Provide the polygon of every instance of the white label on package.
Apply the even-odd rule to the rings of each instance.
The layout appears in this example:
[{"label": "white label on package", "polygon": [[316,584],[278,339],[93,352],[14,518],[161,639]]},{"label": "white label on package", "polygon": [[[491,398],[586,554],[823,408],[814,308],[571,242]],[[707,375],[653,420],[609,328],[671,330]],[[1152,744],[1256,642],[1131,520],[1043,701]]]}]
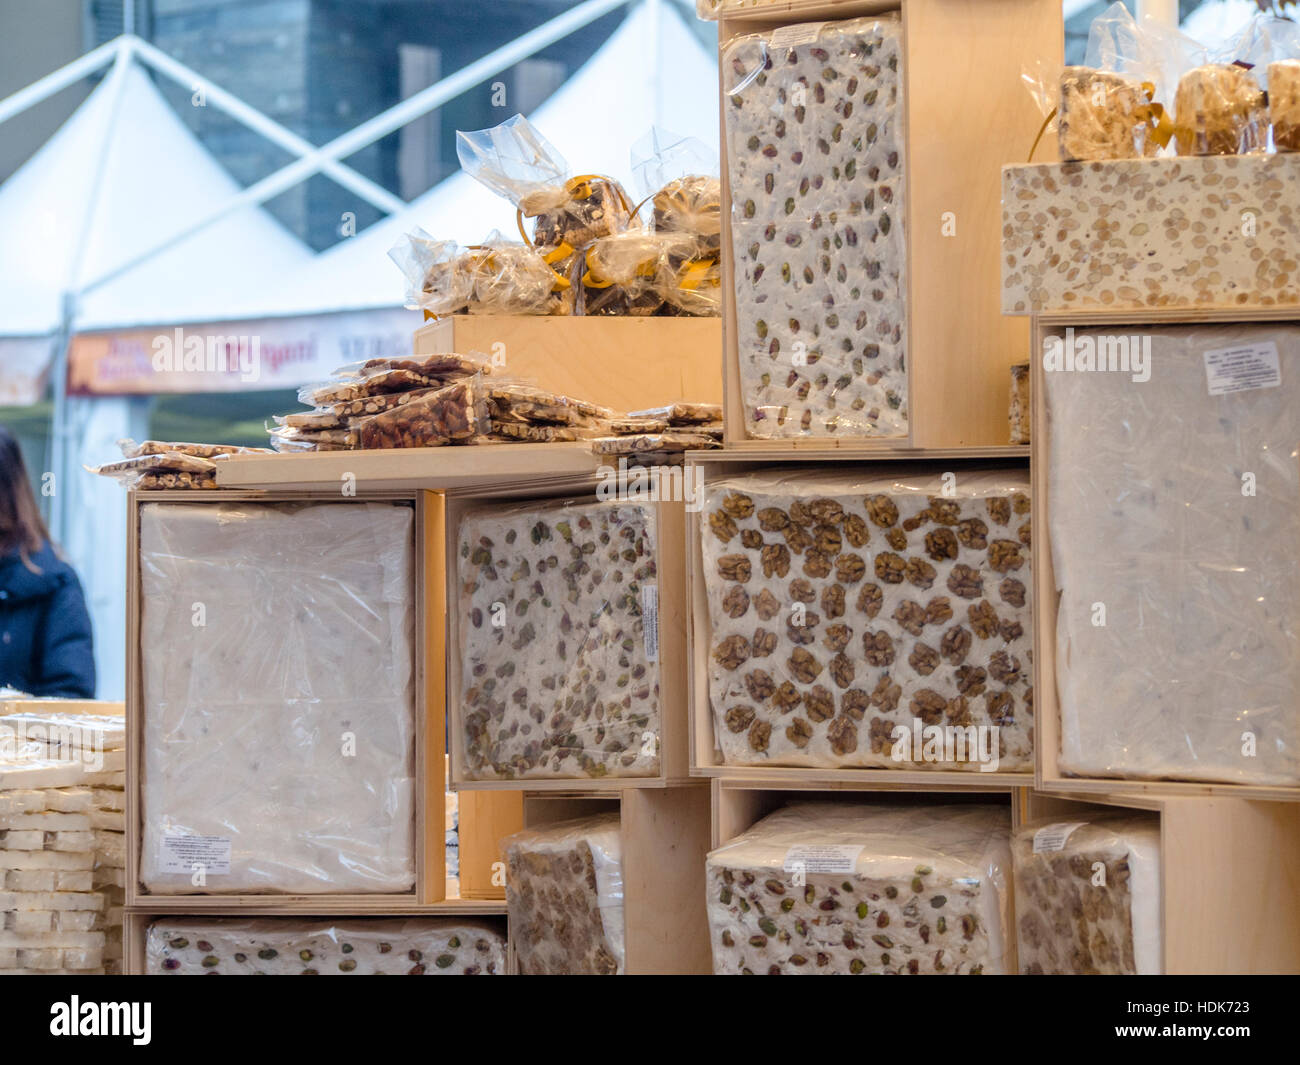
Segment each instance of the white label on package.
[{"label": "white label on package", "polygon": [[191,875],[199,866],[205,874],[229,875],[233,841],[228,837],[164,834],[161,838],[159,865],[161,872]]},{"label": "white label on package", "polygon": [[770,40],[771,49],[789,48],[810,43],[817,40],[825,23],[817,22],[782,26],[773,31]]},{"label": "white label on package", "polygon": [[1260,343],[1204,352],[1204,357],[1209,395],[1221,395],[1263,388],[1280,387],[1280,366],[1276,342],[1269,341]]},{"label": "white label on package", "polygon": [[1058,823],[1043,827],[1035,832],[1033,843],[1033,853],[1058,852],[1062,850],[1068,838],[1077,828],[1082,827],[1084,823]]},{"label": "white label on package", "polygon": [[646,658],[650,662],[658,662],[659,640],[657,590],[657,585],[647,584],[642,587],[641,603],[642,609],[643,634]]},{"label": "white label on package", "polygon": [[787,850],[783,864],[783,871],[791,872],[844,874],[853,872],[858,858],[863,850],[864,846],[840,845],[796,845]]}]

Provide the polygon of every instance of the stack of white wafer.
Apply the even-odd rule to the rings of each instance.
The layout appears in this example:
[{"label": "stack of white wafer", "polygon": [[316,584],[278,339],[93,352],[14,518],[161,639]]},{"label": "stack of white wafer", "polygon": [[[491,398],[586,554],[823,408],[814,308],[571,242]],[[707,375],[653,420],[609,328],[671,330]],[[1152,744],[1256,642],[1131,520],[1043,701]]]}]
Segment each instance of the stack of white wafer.
[{"label": "stack of white wafer", "polygon": [[124,838],[124,730],[121,717],[44,712],[0,715],[5,743],[0,749],[0,973],[91,973],[121,972],[125,853]]}]

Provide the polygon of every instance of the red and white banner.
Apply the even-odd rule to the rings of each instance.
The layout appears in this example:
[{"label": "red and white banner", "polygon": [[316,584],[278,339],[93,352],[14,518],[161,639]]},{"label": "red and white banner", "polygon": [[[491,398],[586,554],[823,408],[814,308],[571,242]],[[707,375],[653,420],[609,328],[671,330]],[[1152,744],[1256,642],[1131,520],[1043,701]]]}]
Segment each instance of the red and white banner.
[{"label": "red and white banner", "polygon": [[70,395],[113,395],[256,391],[290,388],[325,379],[340,365],[365,359],[410,354],[413,332],[422,323],[417,313],[395,308],[312,316],[154,328],[74,336],[69,352],[68,389]]}]

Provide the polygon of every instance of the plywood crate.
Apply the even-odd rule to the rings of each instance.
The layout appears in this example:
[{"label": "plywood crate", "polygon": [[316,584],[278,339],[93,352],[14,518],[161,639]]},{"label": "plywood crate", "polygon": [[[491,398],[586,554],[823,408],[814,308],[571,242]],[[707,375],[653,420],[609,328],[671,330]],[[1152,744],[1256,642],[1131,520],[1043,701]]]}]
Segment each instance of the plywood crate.
[{"label": "plywood crate", "polygon": [[1220,309],[1297,307],[1300,300],[1300,153],[1240,155],[1009,165],[1002,172],[1002,310],[1009,315],[1168,310],[1178,308],[1200,314]]},{"label": "plywood crate", "polygon": [[[1233,310],[1200,309],[1191,311],[1176,308],[1144,311],[1081,311],[1034,318],[1031,369],[1032,438],[1031,495],[1035,550],[1033,577],[1036,787],[1063,792],[1104,794],[1116,791],[1152,799],[1181,796],[1300,801],[1300,786],[1286,786],[1069,776],[1059,766],[1061,735],[1060,707],[1057,682],[1057,620],[1061,597],[1055,573],[1051,535],[1049,489],[1051,468],[1052,434],[1042,354],[1047,337],[1063,336],[1066,329],[1111,326],[1124,335],[1158,326],[1283,321],[1292,324],[1298,320],[1294,311],[1247,308]],[[1296,367],[1283,367],[1283,374],[1298,372]]]},{"label": "plywood crate", "polygon": [[660,789],[643,788],[599,794],[543,792],[525,796],[524,817],[526,828],[538,828],[561,821],[614,811],[620,813],[621,851],[626,950],[625,971],[628,975],[672,975],[709,974],[711,968],[705,907],[705,861],[710,839],[710,802],[708,789],[699,783]]},{"label": "plywood crate", "polygon": [[[274,908],[249,908],[228,914],[191,910],[165,911],[142,908],[128,909],[124,915],[123,943],[124,949],[123,975],[150,975],[147,971],[147,932],[154,920],[190,917],[205,919],[264,917],[287,917],[294,920],[317,919],[324,921],[338,921],[360,916],[365,918],[404,917],[441,917],[451,919],[458,917],[487,917],[504,934],[506,930],[504,903],[494,906],[445,908],[435,911],[423,908],[407,909],[396,908],[390,912],[355,915],[329,909],[307,910],[290,913]],[[507,956],[510,950],[507,939]]]},{"label": "plywood crate", "polygon": [[[725,439],[728,447],[756,450],[983,447],[1004,444],[1007,439],[1007,383],[1010,365],[1021,360],[1029,334],[1023,323],[1003,319],[998,305],[1000,208],[999,167],[1029,150],[1043,119],[1021,80],[1022,67],[1036,61],[1063,62],[1063,24],[1060,4],[1050,0],[778,0],[726,6],[718,18],[719,52],[738,36],[795,24],[902,12],[904,78],[906,283],[906,350],[909,421],[906,436],[825,436],[770,440],[750,436],[741,388],[729,180],[723,151],[723,236]],[[722,71],[722,142],[726,144],[726,71]],[[1054,151],[1054,140],[1049,134],[1039,150]]]},{"label": "plywood crate", "polygon": [[[437,911],[464,912],[461,900],[447,895],[445,852],[445,683],[445,573],[441,562],[444,530],[442,497],[434,492],[364,493],[347,497],[335,492],[283,493],[164,491],[130,492],[128,506],[127,615],[127,765],[126,824],[128,867],[127,906],[170,912],[197,912],[372,913],[403,912],[413,907],[428,906]],[[415,701],[414,800],[415,889],[407,894],[309,895],[281,894],[149,894],[143,889],[138,877],[143,839],[143,789],[144,695],[141,646],[141,575],[139,537],[140,508],[146,504],[276,503],[289,501],[340,502],[408,501],[414,509],[413,600],[414,631],[413,662]],[[473,880],[482,877],[490,861],[491,848],[477,843],[478,836],[471,834],[468,855],[461,853]],[[519,797],[505,792],[481,807],[480,822],[509,814]]]},{"label": "plywood crate", "polygon": [[554,489],[541,492],[525,483],[503,484],[492,490],[480,489],[446,495],[445,555],[447,570],[447,704],[449,709],[452,788],[465,794],[475,790],[524,789],[528,791],[618,791],[641,788],[662,788],[689,781],[686,699],[687,695],[686,658],[684,505],[680,502],[664,501],[650,503],[655,512],[660,706],[659,774],[641,777],[535,777],[493,780],[469,780],[465,763],[465,733],[461,701],[463,645],[460,628],[467,623],[460,606],[457,579],[459,529],[466,514],[481,508],[530,502],[597,502],[597,487],[590,479],[573,479],[562,493]]},{"label": "plywood crate", "polygon": [[[746,832],[762,819],[785,806],[807,802],[830,802],[848,804],[895,805],[921,804],[925,805],[966,804],[1001,807],[1009,811],[1012,830],[1020,823],[1024,814],[1026,789],[1001,782],[984,782],[974,786],[958,785],[943,781],[921,783],[887,780],[821,782],[817,781],[775,780],[765,774],[746,779],[739,777],[714,778],[711,782],[711,834],[710,851],[718,849]],[[1008,910],[1011,914],[1013,928],[1004,930],[1008,938],[1009,972],[1015,972],[1014,902],[1011,869],[1003,870]]]},{"label": "plywood crate", "polygon": [[604,316],[534,316],[454,315],[427,324],[414,334],[416,355],[446,352],[481,353],[496,373],[519,379],[535,386],[601,404],[622,412],[686,401],[722,403],[721,343],[722,329],[720,318]]},{"label": "plywood crate", "polygon": [[[715,736],[709,681],[709,665],[713,642],[702,549],[704,487],[710,482],[746,473],[816,471],[838,468],[864,477],[924,475],[1001,465],[1022,471],[1029,452],[1026,447],[996,447],[919,453],[923,465],[901,466],[898,453],[826,452],[815,457],[805,450],[756,454],[751,451],[694,452],[688,458],[688,468],[693,469],[695,502],[686,509],[686,571],[688,612],[690,765],[692,775],[766,783],[772,787],[897,787],[937,788],[950,785],[962,788],[1025,786],[1033,779],[1028,771],[917,770],[867,767],[817,768],[811,767],[727,765],[723,760]],[[1034,543],[1034,566],[1041,547]],[[938,466],[936,458],[946,459]]]},{"label": "plywood crate", "polygon": [[1300,807],[1221,795],[1202,798],[1125,791],[1082,796],[1071,793],[1029,791],[1020,823],[1048,820],[1070,822],[1118,810],[1155,812],[1160,821],[1163,970],[1164,975],[1300,974],[1300,910],[1295,906],[1296,885],[1300,880]]}]

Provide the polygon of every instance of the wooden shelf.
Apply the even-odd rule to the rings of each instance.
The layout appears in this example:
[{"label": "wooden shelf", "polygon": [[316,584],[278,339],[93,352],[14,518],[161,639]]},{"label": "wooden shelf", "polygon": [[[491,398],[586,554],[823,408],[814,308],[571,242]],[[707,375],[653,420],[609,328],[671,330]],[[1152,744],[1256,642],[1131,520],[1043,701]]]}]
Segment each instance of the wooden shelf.
[{"label": "wooden shelf", "polygon": [[954,459],[965,460],[1029,460],[1031,452],[1029,445],[1013,445],[937,448],[909,448],[890,445],[886,442],[846,439],[842,441],[740,441],[729,444],[723,449],[686,452],[687,464],[742,462],[754,464],[832,462],[918,462]]},{"label": "wooden shelf", "polygon": [[535,490],[545,490],[551,482],[563,478],[594,477],[600,463],[585,442],[542,444],[500,444],[392,450],[315,452],[244,456],[222,461],[217,470],[218,487],[286,491],[327,490],[339,491],[350,474],[357,494],[381,491],[420,489],[438,491],[486,487],[498,482],[522,481]]},{"label": "wooden shelf", "polygon": [[452,898],[430,903],[417,903],[409,896],[381,895],[141,895],[135,904],[126,907],[127,912],[147,914],[201,914],[209,916],[237,915],[278,916],[313,915],[373,916],[455,916],[498,915],[506,913],[506,901]]},{"label": "wooden shelf", "polygon": [[1238,788],[1231,797],[1192,798],[1176,795],[1134,794],[1119,790],[1088,795],[1063,793],[1059,781],[1048,791],[1029,791],[1019,824],[1038,819],[1084,820],[1100,806],[1157,812],[1160,818],[1164,975],[1294,973],[1300,970],[1300,910],[1295,905],[1294,886],[1300,874],[1300,809],[1294,805],[1252,801]]},{"label": "wooden shelf", "polygon": [[703,765],[691,769],[696,776],[719,780],[727,787],[840,791],[913,790],[932,791],[1025,788],[1033,786],[1035,778],[1031,772],[925,771],[899,770],[872,768],[823,769],[774,766],[770,767]]}]

